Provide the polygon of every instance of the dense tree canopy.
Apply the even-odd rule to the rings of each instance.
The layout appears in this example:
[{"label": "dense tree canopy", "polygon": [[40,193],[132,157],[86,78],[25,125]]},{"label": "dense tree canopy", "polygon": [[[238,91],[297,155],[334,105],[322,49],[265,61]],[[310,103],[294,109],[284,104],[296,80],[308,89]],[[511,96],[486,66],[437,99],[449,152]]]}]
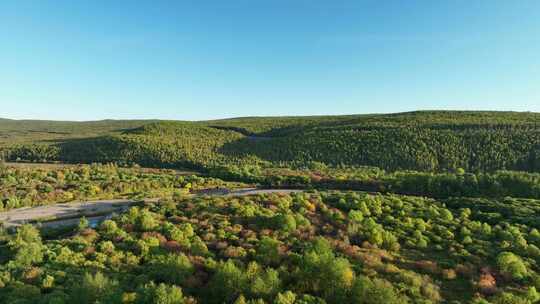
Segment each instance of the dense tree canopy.
[{"label": "dense tree canopy", "polygon": [[[138,206],[93,228],[75,226],[54,237],[43,240],[38,231],[30,225],[22,226],[13,234],[4,236],[0,256],[0,303],[187,303],[437,303],[441,302],[470,303],[532,303],[540,298],[536,291],[540,286],[540,241],[540,222],[527,223],[527,219],[518,215],[531,206],[540,205],[536,200],[519,200],[477,208],[473,205],[461,204],[456,199],[440,200],[411,196],[340,191],[312,192],[289,194],[277,194],[240,197],[178,197]],[[277,216],[290,217],[296,225],[276,225],[273,219]]]},{"label": "dense tree canopy", "polygon": [[418,112],[383,115],[277,118],[253,118],[203,122],[151,122],[132,129],[106,133],[94,137],[69,135],[75,137],[44,143],[34,137],[10,147],[5,145],[6,157],[11,160],[44,161],[58,160],[69,162],[115,162],[123,164],[136,163],[147,166],[184,167],[206,169],[220,165],[269,164],[308,164],[314,161],[333,166],[376,166],[387,170],[456,171],[463,170],[473,172],[504,170],[540,171],[540,115],[533,113],[481,112],[442,112]]}]

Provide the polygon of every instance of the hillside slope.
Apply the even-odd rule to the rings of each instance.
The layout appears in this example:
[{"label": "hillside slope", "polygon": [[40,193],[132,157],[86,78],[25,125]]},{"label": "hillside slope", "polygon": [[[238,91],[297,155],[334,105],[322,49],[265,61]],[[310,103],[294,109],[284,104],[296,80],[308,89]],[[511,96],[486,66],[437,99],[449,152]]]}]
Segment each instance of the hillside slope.
[{"label": "hillside slope", "polygon": [[16,143],[44,143],[60,141],[73,138],[84,138],[122,132],[129,129],[136,128],[155,121],[156,120],[108,120],[81,122],[63,121],[31,120],[20,120],[0,119],[0,146],[12,145]]},{"label": "hillside slope", "polygon": [[3,146],[9,146],[8,158],[27,160],[57,160],[73,162],[119,162],[172,167],[178,166],[204,168],[221,165],[263,163],[304,165],[314,162],[320,162],[334,166],[374,166],[390,170],[452,171],[460,168],[470,171],[491,171],[503,169],[540,171],[540,113],[440,111],[407,112],[408,113],[333,116],[283,117],[258,117],[192,122],[168,121],[108,121],[79,123],[74,122],[12,121],[0,121],[0,136],[4,136]]}]

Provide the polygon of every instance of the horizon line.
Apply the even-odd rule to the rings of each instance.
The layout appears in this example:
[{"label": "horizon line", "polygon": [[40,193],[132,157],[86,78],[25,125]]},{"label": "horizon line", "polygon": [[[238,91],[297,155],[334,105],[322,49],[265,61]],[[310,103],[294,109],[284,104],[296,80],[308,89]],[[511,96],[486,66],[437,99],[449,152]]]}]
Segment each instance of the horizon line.
[{"label": "horizon line", "polygon": [[93,122],[116,121],[169,121],[192,122],[203,122],[238,119],[261,118],[306,118],[311,117],[315,118],[320,117],[335,117],[358,116],[383,115],[395,115],[411,113],[432,112],[481,113],[519,113],[540,114],[540,112],[530,111],[504,110],[467,110],[445,109],[422,109],[417,110],[393,112],[354,113],[332,114],[309,114],[305,115],[301,114],[297,115],[264,115],[242,116],[230,116],[221,118],[199,119],[174,119],[152,118],[103,118],[84,120],[71,120],[53,119],[31,118],[14,118],[7,116],[0,117],[0,120],[17,122],[32,121],[55,122]]}]

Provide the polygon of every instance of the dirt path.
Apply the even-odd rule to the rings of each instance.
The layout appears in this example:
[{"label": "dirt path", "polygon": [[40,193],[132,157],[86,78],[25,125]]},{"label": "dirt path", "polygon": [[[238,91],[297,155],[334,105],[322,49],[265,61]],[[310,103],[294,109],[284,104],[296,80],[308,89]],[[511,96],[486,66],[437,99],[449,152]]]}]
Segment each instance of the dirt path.
[{"label": "dirt path", "polygon": [[117,212],[127,209],[135,201],[127,200],[108,200],[104,201],[96,201],[82,202],[62,203],[36,207],[22,208],[15,209],[5,212],[0,213],[0,222],[3,222],[4,226],[7,227],[18,226],[31,221],[38,220],[57,219],[78,217]]},{"label": "dirt path", "polygon": [[[43,221],[43,227],[52,227],[76,224],[80,217],[86,216],[91,221],[95,222],[105,218],[112,213],[119,213],[128,209],[133,204],[137,202],[133,200],[98,200],[96,201],[62,203],[36,207],[20,208],[0,213],[0,221],[6,227],[15,227],[30,222],[38,220]],[[207,195],[212,196],[244,196],[260,194],[301,192],[303,190],[275,189],[266,189],[247,188],[234,190],[218,189],[212,189],[205,192],[202,191],[193,195],[193,197],[199,197]],[[146,201],[156,201],[159,199],[150,199]]]}]

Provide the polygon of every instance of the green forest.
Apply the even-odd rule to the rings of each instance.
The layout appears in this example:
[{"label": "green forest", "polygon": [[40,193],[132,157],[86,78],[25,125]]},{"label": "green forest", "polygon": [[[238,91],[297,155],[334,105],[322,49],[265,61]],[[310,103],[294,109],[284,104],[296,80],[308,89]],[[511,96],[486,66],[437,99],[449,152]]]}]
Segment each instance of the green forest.
[{"label": "green forest", "polygon": [[95,220],[79,215],[62,224],[61,218],[36,218],[13,225],[13,221],[0,222],[0,303],[87,304],[105,303],[206,304],[376,304],[380,303],[525,304],[540,303],[540,113],[422,111],[392,114],[295,117],[258,117],[205,121],[119,121],[73,122],[0,120],[0,216],[64,203],[124,199],[132,201],[130,207]]},{"label": "green forest", "polygon": [[190,168],[205,170],[226,165],[261,165],[267,167],[309,166],[313,161],[333,167],[347,167],[370,166],[392,171],[407,170],[438,172],[454,172],[461,169],[470,172],[490,172],[501,170],[540,171],[540,113],[423,111],[396,114],[274,118],[266,117],[193,122],[169,121],[109,121],[78,123],[72,122],[20,121],[0,120],[0,135],[3,158],[10,161],[59,161],[76,163],[109,162],[157,167]]}]

